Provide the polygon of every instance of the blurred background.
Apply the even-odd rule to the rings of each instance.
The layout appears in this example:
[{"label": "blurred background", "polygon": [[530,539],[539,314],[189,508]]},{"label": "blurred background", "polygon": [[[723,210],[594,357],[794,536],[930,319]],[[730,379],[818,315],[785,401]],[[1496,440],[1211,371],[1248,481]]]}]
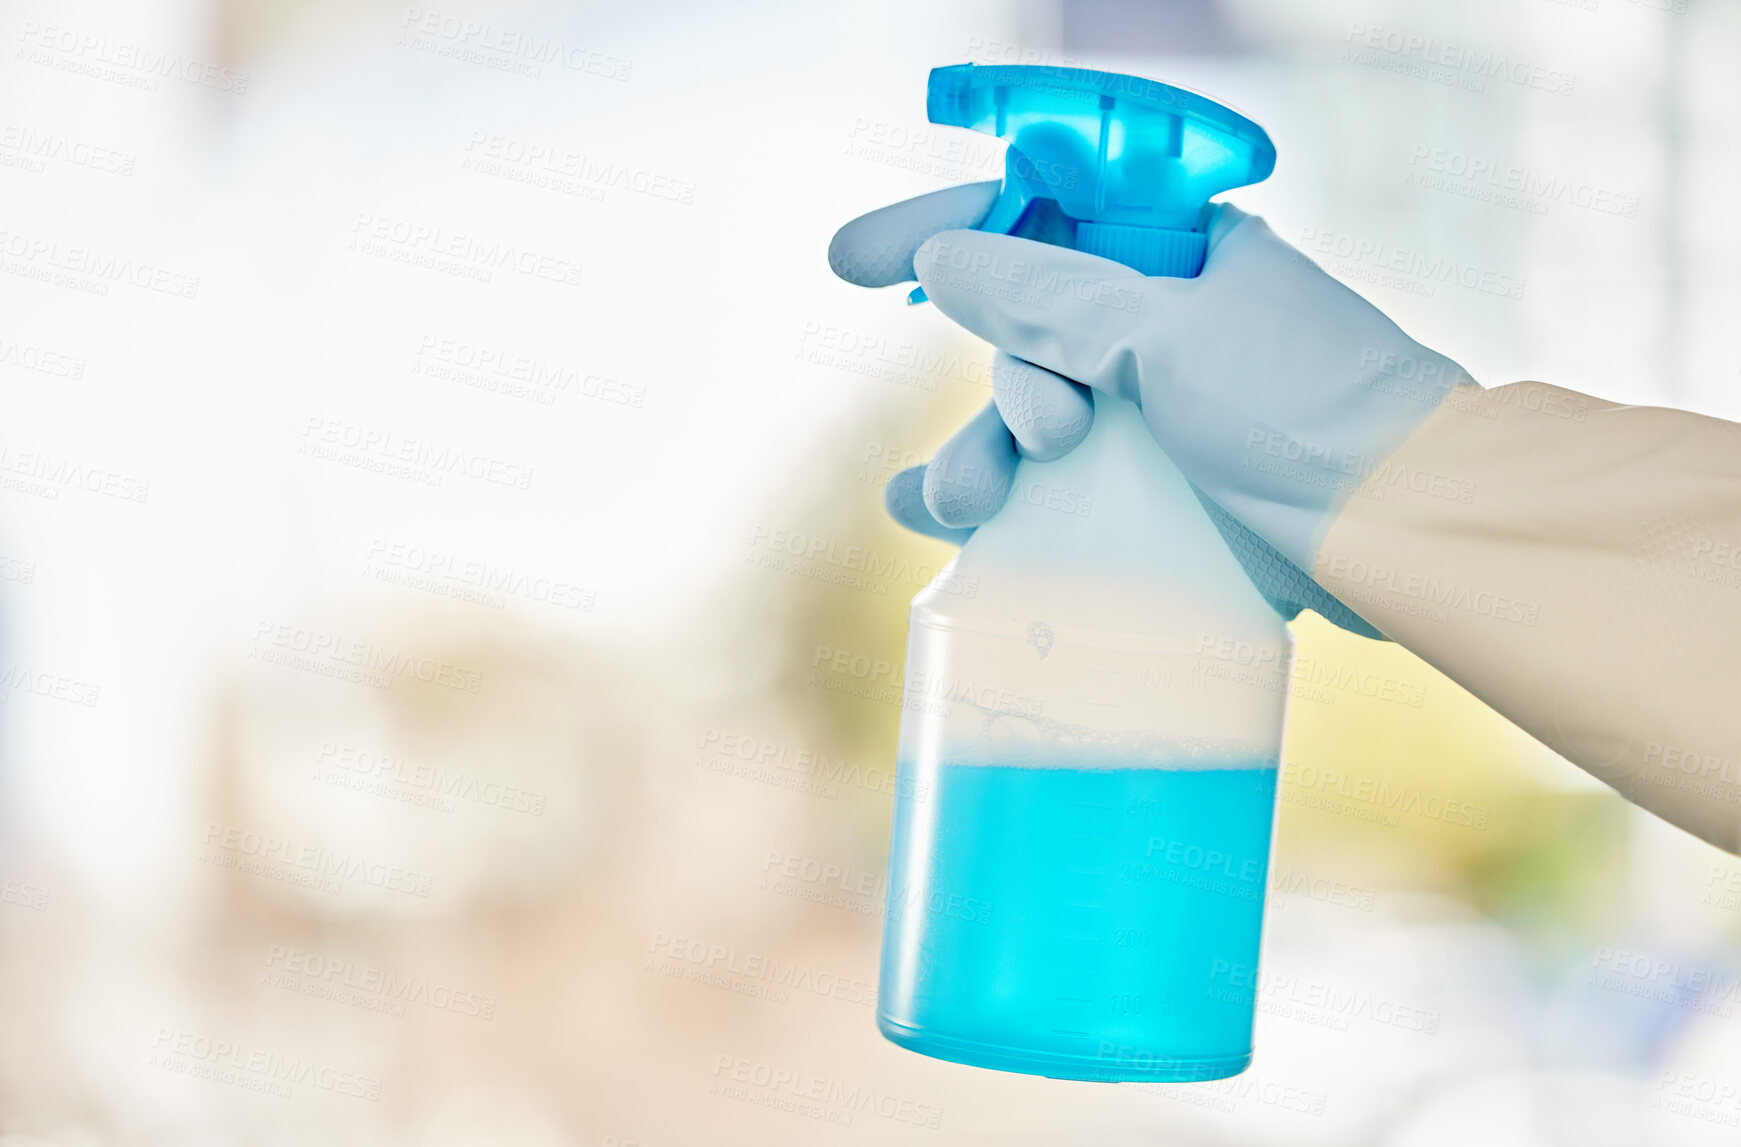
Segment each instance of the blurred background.
[{"label": "blurred background", "polygon": [[[1741,1138],[1741,863],[1627,807],[1408,654],[1301,619],[1253,1071],[1217,1084],[1115,1087],[983,1072],[901,1052],[875,1031],[874,992],[907,602],[950,553],[885,521],[881,487],[989,399],[989,350],[929,309],[834,280],[823,255],[837,225],[887,201],[1002,173],[1000,143],[925,122],[925,75],[937,63],[1038,63],[1132,71],[1207,91],[1266,125],[1281,155],[1274,177],[1231,197],[1486,384],[1537,378],[1608,398],[1741,417],[1741,227],[1735,219],[1741,8],[1712,0],[1065,0],[1010,3],[463,3],[459,0],[22,0],[0,8],[0,745],[0,1143],[21,1144],[1053,1144],[1718,1144]],[[790,1101],[808,1087],[876,1103]],[[1442,61],[1508,60],[1500,77]]]}]

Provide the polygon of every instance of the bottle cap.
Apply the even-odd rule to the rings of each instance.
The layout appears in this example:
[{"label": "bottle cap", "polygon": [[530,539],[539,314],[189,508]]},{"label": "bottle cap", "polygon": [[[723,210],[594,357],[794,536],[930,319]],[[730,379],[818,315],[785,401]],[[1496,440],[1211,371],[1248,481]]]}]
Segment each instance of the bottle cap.
[{"label": "bottle cap", "polygon": [[929,78],[927,108],[931,122],[983,131],[1009,141],[1004,186],[979,230],[1009,233],[1038,200],[1052,200],[1074,227],[1075,248],[1125,263],[1147,275],[1193,277],[1202,269],[1208,239],[1202,231],[1205,206],[1215,194],[1265,179],[1274,169],[1275,148],[1262,128],[1239,113],[1195,92],[1144,78],[1073,68],[963,64],[933,69]]}]

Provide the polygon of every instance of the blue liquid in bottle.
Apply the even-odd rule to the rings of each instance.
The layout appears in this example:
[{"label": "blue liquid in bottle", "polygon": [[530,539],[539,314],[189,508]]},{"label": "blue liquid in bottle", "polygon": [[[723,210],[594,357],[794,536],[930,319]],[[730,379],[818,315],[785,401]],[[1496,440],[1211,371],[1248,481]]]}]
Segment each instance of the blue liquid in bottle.
[{"label": "blue liquid in bottle", "polygon": [[1031,768],[946,764],[930,771],[904,760],[893,832],[878,1019],[887,1038],[930,1056],[983,1067],[1075,1079],[1183,1081],[1226,1077],[1250,1063],[1255,982],[1277,779],[1273,760],[1215,768]]}]

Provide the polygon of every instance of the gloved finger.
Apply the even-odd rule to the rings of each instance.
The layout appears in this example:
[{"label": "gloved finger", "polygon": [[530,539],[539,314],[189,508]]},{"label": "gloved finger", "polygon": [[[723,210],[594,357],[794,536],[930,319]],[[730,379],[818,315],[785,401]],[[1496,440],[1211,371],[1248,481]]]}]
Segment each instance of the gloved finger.
[{"label": "gloved finger", "polygon": [[974,227],[986,216],[1001,187],[1001,180],[952,187],[891,205],[861,216],[842,226],[831,241],[828,254],[830,266],[839,277],[858,286],[879,287],[915,280],[914,253],[925,240],[941,231]]},{"label": "gloved finger", "polygon": [[1145,343],[1153,343],[1157,332],[1179,324],[1177,314],[1189,297],[1193,280],[1145,277],[1133,269],[1097,256],[1014,237],[968,230],[950,230],[927,239],[914,258],[921,286],[940,310],[966,329],[1002,350],[1068,378],[1131,400],[1137,400],[1137,362],[1126,346],[1141,322]]},{"label": "gloved finger", "polygon": [[903,470],[894,476],[885,487],[885,507],[898,524],[915,532],[961,546],[973,533],[973,529],[953,528],[943,525],[934,518],[924,503],[923,486],[926,465],[917,465]]},{"label": "gloved finger", "polygon": [[992,517],[1002,506],[1011,488],[1018,457],[1010,434],[993,402],[962,427],[939,451],[926,468],[923,486],[924,503],[938,522],[951,528],[977,527]]},{"label": "gloved finger", "polygon": [[1086,436],[1093,423],[1093,401],[1088,389],[1055,373],[1000,351],[995,355],[993,365],[994,402],[999,413],[1016,442],[1021,456],[1038,461],[1051,461],[1073,450]]}]

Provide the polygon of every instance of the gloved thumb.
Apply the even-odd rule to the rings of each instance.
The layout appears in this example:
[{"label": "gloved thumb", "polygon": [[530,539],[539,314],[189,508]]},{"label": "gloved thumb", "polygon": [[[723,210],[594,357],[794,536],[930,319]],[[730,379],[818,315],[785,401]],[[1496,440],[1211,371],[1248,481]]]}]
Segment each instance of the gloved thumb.
[{"label": "gloved thumb", "polygon": [[844,224],[831,241],[828,256],[831,267],[840,278],[859,286],[882,287],[914,280],[914,253],[926,239],[941,231],[976,226],[988,212],[1002,185],[998,180],[947,188],[875,210]]}]

